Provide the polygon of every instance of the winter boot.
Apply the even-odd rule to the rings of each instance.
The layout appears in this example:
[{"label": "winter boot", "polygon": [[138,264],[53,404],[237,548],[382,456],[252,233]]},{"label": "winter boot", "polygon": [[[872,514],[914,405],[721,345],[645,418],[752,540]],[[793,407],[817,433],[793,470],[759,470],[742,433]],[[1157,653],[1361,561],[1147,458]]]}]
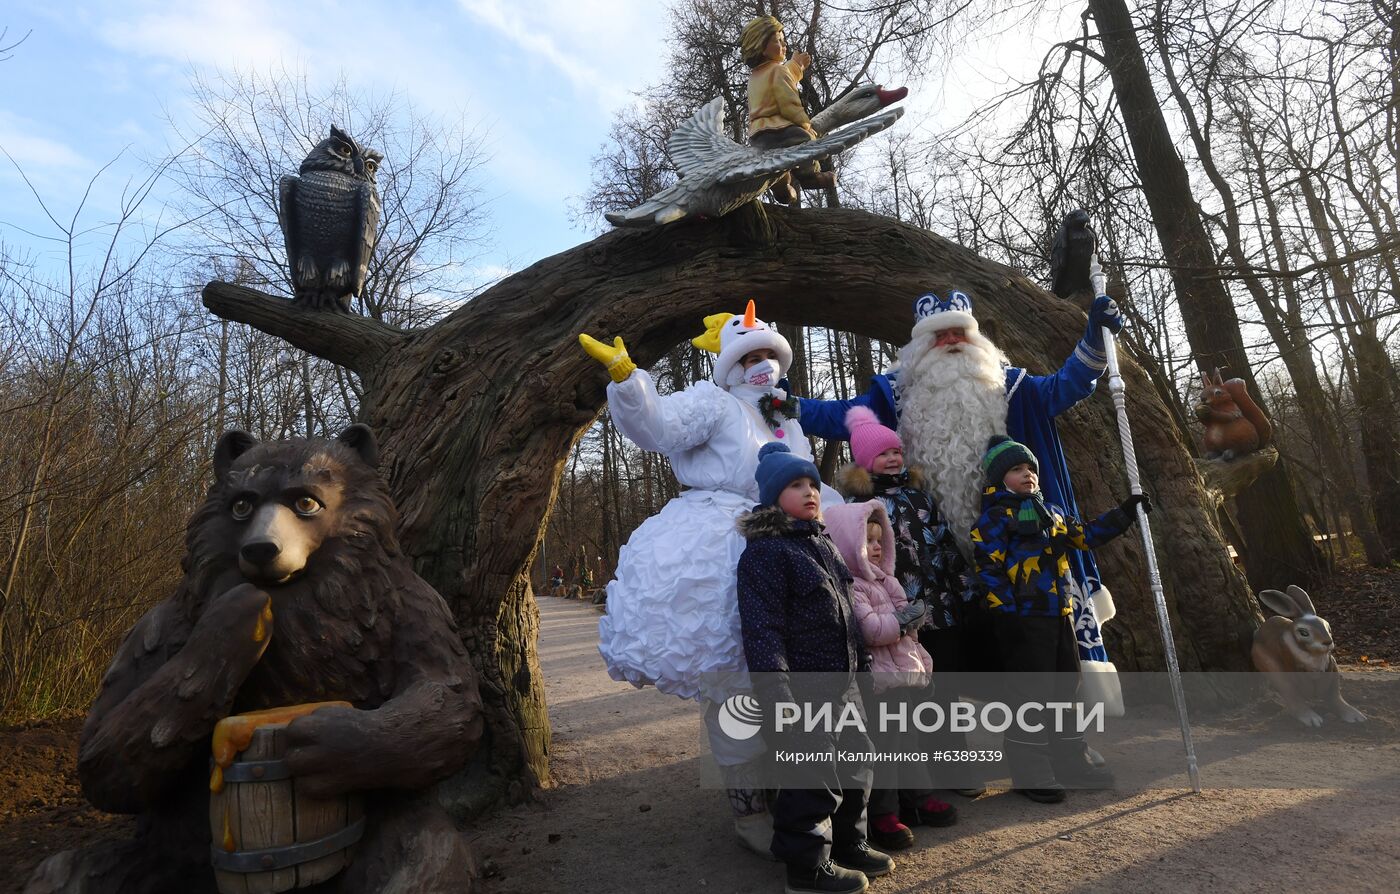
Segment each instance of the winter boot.
[{"label": "winter boot", "polygon": [[1066,797],[1065,789],[1057,783],[1035,788],[1015,788],[1017,793],[1033,801],[1040,803],[1059,803],[1064,801]]},{"label": "winter boot", "polygon": [[776,860],[770,849],[773,837],[772,815],[768,812],[764,812],[735,817],[734,824],[735,832],[741,846],[764,858]]},{"label": "winter boot", "polygon": [[838,866],[831,860],[827,860],[815,867],[807,868],[789,865],[786,874],[785,894],[863,894],[868,888],[867,876],[858,871],[852,871]]},{"label": "winter boot", "polygon": [[921,825],[935,827],[945,827],[955,824],[957,820],[957,811],[955,807],[930,795],[901,803],[900,821],[912,827]]},{"label": "winter boot", "polygon": [[1057,803],[1065,799],[1065,790],[1056,778],[1048,752],[1048,743],[1014,740],[1009,731],[1004,737],[1004,747],[1011,775],[1013,789],[1031,800],[1043,803]]},{"label": "winter boot", "polygon": [[739,764],[721,766],[721,770],[734,819],[734,830],[741,846],[765,858],[774,859],[770,849],[772,841],[772,815],[769,810],[768,793],[760,787],[757,767],[753,761]]},{"label": "winter boot", "polygon": [[982,771],[970,763],[955,765],[953,781],[962,782],[962,786],[951,790],[960,796],[974,799],[986,793],[988,787],[982,780]]},{"label": "winter boot", "polygon": [[871,819],[870,828],[870,839],[885,850],[901,850],[909,848],[914,844],[915,838],[913,833],[908,826],[901,822],[898,814],[890,813],[876,816]]},{"label": "winter boot", "polygon": [[773,836],[772,815],[767,808],[765,793],[762,789],[726,789],[734,815],[734,829],[739,842],[745,848],[768,859],[774,859],[770,849]]},{"label": "winter boot", "polygon": [[895,867],[895,861],[885,854],[872,848],[862,839],[853,845],[841,848],[832,847],[831,858],[836,864],[849,870],[857,871],[867,878],[875,878],[889,874]]},{"label": "winter boot", "polygon": [[934,827],[946,827],[955,824],[958,818],[958,813],[955,807],[931,795],[923,798],[916,804],[921,824]]},{"label": "winter boot", "polygon": [[1052,758],[1054,775],[1062,785],[1072,788],[1095,789],[1109,789],[1114,785],[1115,777],[1111,770],[1105,765],[1097,765],[1092,762],[1088,753],[1088,747],[1081,737],[1056,739],[1052,744]]}]

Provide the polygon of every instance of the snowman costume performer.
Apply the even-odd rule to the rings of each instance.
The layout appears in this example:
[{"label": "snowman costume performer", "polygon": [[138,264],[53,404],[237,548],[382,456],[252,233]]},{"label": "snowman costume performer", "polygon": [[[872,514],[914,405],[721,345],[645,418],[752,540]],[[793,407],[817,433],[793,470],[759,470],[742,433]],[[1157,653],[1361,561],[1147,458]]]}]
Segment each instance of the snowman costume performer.
[{"label": "snowman costume performer", "polygon": [[[719,707],[729,696],[750,690],[737,605],[737,566],[745,544],[735,521],[759,501],[755,474],[760,447],[777,440],[787,444],[795,456],[811,460],[811,448],[799,422],[796,400],[777,386],[793,360],[791,347],[773,326],[757,318],[752,300],[743,315],[716,313],[705,318],[706,332],[691,343],[717,354],[712,381],[699,381],[682,391],[661,397],[649,373],[633,365],[619,336],[611,346],[581,334],[580,343],[589,354],[606,365],[613,382],[606,389],[612,421],[622,433],[640,448],[665,454],[684,491],[636,529],[620,551],[615,579],[607,585],[607,610],[599,625],[599,649],[612,678],[702,702],[711,751],[725,776],[741,842],[766,856],[772,828],[753,765],[765,750],[761,736],[737,742],[719,727]],[[741,360],[761,349],[776,355],[745,368]]]}]

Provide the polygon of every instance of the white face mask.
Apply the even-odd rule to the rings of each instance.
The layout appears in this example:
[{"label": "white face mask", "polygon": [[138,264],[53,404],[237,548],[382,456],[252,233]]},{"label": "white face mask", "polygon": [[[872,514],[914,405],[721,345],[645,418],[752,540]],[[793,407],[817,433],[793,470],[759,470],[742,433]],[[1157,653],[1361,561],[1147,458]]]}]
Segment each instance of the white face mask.
[{"label": "white face mask", "polygon": [[756,363],[743,372],[743,384],[764,387],[776,387],[780,376],[780,368],[776,360],[766,359]]}]

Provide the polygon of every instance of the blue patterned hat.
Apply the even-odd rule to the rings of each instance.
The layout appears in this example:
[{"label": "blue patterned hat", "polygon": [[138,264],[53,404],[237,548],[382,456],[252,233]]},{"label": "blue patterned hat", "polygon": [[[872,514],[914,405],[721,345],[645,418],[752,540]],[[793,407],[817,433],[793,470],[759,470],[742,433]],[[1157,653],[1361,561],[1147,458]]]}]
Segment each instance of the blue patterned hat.
[{"label": "blue patterned hat", "polygon": [[925,293],[916,300],[914,308],[915,323],[912,333],[914,337],[952,328],[962,328],[975,333],[978,329],[977,319],[973,316],[971,299],[966,293],[959,291],[952,291],[946,300],[932,292]]}]

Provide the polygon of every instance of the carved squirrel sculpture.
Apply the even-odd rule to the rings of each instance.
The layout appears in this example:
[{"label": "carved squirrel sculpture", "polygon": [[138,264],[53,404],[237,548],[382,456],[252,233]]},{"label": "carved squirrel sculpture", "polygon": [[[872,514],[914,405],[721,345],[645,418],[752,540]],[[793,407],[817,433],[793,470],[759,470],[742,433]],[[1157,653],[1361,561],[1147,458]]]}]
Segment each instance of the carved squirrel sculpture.
[{"label": "carved squirrel sculpture", "polygon": [[1223,458],[1228,461],[1266,446],[1271,439],[1272,429],[1270,422],[1249,395],[1243,380],[1238,377],[1223,381],[1218,367],[1211,374],[1201,373],[1203,390],[1200,404],[1195,407],[1195,414],[1205,427],[1203,442],[1207,459]]}]

